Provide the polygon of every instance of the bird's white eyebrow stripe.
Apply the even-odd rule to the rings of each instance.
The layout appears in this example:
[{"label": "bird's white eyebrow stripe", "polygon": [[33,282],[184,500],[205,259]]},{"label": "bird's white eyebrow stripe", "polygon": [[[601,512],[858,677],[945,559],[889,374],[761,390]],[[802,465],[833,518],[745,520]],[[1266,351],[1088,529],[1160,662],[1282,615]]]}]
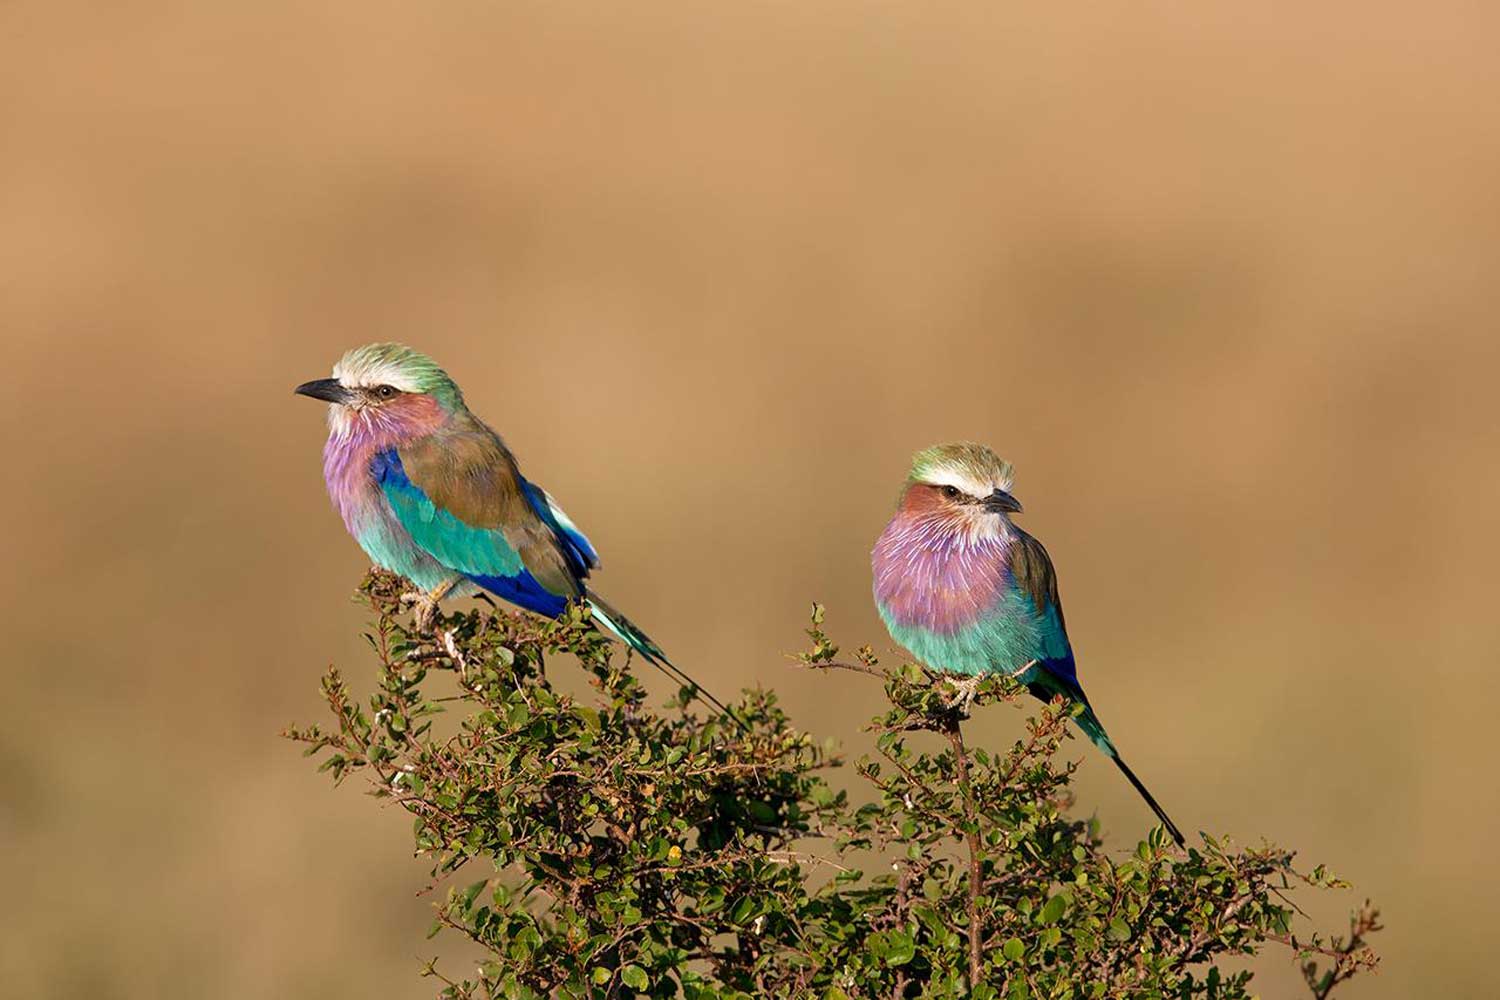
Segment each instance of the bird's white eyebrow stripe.
[{"label": "bird's white eyebrow stripe", "polygon": [[932,486],[952,486],[973,497],[987,497],[994,487],[989,483],[981,483],[969,476],[953,469],[936,469],[924,475],[920,481]]},{"label": "bird's white eyebrow stripe", "polygon": [[341,361],[334,369],[333,374],[334,378],[347,388],[371,388],[381,385],[389,385],[404,392],[421,392],[420,386],[397,365],[381,364],[370,366],[362,365],[347,370]]}]

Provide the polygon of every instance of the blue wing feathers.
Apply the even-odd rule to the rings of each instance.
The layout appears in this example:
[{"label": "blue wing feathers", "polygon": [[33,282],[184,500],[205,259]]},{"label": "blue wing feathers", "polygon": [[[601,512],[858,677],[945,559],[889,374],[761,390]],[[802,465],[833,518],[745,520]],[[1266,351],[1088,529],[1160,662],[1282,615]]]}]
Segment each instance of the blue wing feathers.
[{"label": "blue wing feathers", "polygon": [[557,617],[567,608],[568,598],[547,591],[528,571],[523,570],[520,574],[513,576],[499,576],[469,575],[470,579],[486,590],[525,609],[547,617]]},{"label": "blue wing feathers", "polygon": [[1074,720],[1081,730],[1105,753],[1113,757],[1118,755],[1102,724],[1093,711],[1089,701],[1077,678],[1076,665],[1059,606],[1054,601],[1046,601],[1044,607],[1038,608],[1035,600],[1026,595],[1029,606],[1036,611],[1040,626],[1037,666],[1020,678],[1034,696],[1048,702],[1056,693],[1084,705],[1084,712]]}]

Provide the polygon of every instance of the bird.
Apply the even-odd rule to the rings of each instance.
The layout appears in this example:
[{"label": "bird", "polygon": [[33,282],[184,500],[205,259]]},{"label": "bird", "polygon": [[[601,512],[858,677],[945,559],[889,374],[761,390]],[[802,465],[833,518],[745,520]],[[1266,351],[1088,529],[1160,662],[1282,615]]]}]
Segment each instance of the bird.
[{"label": "bird", "polygon": [[329,434],[322,454],[326,489],[346,528],[376,565],[402,576],[417,589],[403,597],[415,606],[416,625],[426,632],[444,598],[491,594],[546,618],[559,618],[575,600],[590,607],[593,622],[725,715],[729,710],[669,660],[659,645],[585,583],[600,563],[596,548],[549,493],[523,476],[516,458],[497,433],[468,408],[458,384],[431,357],[400,343],[375,343],[351,349],[334,365],[332,376],[296,385],[294,393],[328,403]]},{"label": "bird", "polygon": [[1058,697],[1082,707],[1074,722],[1100,751],[1111,759],[1145,801],[1180,848],[1186,844],[1181,832],[1122,758],[1080,685],[1062,610],[1054,566],[1043,544],[1012,522],[1023,506],[1013,495],[1013,467],[983,444],[963,442],[937,445],[916,453],[893,515],[872,550],[873,592],[877,609],[893,639],[936,672],[967,676],[958,686],[964,712],[983,676],[1008,674],[1044,702]]}]

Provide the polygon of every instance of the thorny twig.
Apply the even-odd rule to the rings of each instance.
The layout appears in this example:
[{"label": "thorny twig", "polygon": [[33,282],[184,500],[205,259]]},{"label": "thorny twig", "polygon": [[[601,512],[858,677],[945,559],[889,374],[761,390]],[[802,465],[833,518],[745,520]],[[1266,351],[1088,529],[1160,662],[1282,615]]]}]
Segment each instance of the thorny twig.
[{"label": "thorny twig", "polygon": [[[1305,981],[1317,1000],[1325,1000],[1337,985],[1349,979],[1359,971],[1376,968],[1379,958],[1366,943],[1369,935],[1382,929],[1379,920],[1379,911],[1367,899],[1360,910],[1351,917],[1349,936],[1345,939],[1335,936],[1325,945],[1316,936],[1303,942],[1294,935],[1272,934],[1267,937],[1293,948],[1304,961],[1301,968]],[[1332,967],[1321,970],[1317,962],[1310,957],[1315,953],[1333,959]]]}]

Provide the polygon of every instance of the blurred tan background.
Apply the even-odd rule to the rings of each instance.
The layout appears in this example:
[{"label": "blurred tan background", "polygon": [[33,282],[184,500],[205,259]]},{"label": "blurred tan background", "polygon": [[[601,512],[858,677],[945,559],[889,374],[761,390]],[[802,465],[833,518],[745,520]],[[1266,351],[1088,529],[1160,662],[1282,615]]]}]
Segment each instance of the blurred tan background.
[{"label": "blurred tan background", "polygon": [[[878,691],[788,669],[810,599],[825,600],[838,638],[890,647],[869,603],[867,558],[913,450],[942,439],[977,438],[1016,462],[1026,525],[1052,549],[1087,687],[1132,762],[1185,827],[1291,844],[1356,881],[1357,892],[1315,909],[1333,923],[1366,892],[1387,911],[1384,972],[1346,990],[1351,997],[1480,996],[1493,987],[1495,862],[1499,406],[1500,78],[1494,5],[1078,5],[366,3],[9,3],[0,8],[0,325],[6,406],[3,560],[5,725],[0,726],[0,981],[13,997],[431,997],[416,960],[454,946],[422,940],[429,918],[405,818],[347,787],[336,794],[276,731],[320,716],[316,679],[329,661],[369,678],[350,592],[366,565],[327,504],[320,476],[321,408],[290,393],[358,342],[400,338],[433,353],[604,551],[600,588],[717,689],[774,684],[799,723],[861,749]],[[1131,790],[1080,743],[1079,800],[1127,847],[1150,820]],[[1295,973],[1280,954],[1258,964],[1267,997],[1290,995]],[[1019,717],[997,709],[975,725],[997,744],[1014,736]]]}]

